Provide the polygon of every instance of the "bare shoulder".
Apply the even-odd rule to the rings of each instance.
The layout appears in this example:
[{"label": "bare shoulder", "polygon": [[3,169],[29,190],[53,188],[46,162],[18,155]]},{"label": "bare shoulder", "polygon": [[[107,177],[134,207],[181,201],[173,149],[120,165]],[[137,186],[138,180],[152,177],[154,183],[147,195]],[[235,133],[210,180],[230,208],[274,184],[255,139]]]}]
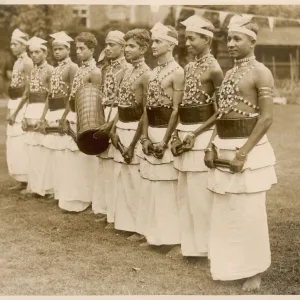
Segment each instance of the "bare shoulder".
[{"label": "bare shoulder", "polygon": [[150,69],[146,71],[145,71],[143,75],[142,76],[143,81],[144,80],[148,80],[150,76],[152,70]]},{"label": "bare shoulder", "polygon": [[101,75],[101,70],[97,67],[95,68],[91,71],[92,76],[93,75]]},{"label": "bare shoulder", "polygon": [[223,76],[223,71],[221,67],[217,61],[216,61],[212,63],[211,68],[210,70],[212,75],[221,76]]},{"label": "bare shoulder", "polygon": [[274,81],[272,73],[264,64],[260,63],[259,62],[255,68],[254,68],[253,72],[254,76],[254,80],[255,82],[258,87],[263,86],[274,86]]},{"label": "bare shoulder", "polygon": [[51,73],[53,72],[54,68],[52,65],[48,64],[48,69],[47,67],[48,73],[52,74]]},{"label": "bare shoulder", "polygon": [[184,69],[179,65],[178,65],[179,67],[174,70],[173,75],[175,78],[176,79],[178,77],[184,77]]},{"label": "bare shoulder", "polygon": [[72,62],[71,62],[70,66],[71,70],[77,70],[78,69],[78,65],[76,63]]}]

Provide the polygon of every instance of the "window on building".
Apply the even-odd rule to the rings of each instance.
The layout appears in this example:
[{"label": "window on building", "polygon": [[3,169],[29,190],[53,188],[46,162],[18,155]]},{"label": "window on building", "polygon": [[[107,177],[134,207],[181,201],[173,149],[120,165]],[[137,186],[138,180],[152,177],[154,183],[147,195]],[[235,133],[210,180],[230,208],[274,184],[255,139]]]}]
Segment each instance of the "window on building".
[{"label": "window on building", "polygon": [[82,25],[87,27],[88,29],[90,26],[90,21],[89,10],[89,6],[85,5],[78,5],[80,6],[75,5],[74,7],[73,5],[73,14],[74,18],[79,18]]}]

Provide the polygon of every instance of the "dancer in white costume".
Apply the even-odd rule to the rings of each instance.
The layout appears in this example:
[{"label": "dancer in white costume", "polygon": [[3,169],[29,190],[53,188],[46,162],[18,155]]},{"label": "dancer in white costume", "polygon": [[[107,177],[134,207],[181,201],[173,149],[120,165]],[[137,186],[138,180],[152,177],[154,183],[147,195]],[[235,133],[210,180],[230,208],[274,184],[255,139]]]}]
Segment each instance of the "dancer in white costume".
[{"label": "dancer in white costume", "polygon": [[24,117],[26,99],[27,97],[25,88],[28,77],[33,67],[32,61],[28,56],[26,51],[27,47],[27,43],[29,38],[27,34],[15,28],[11,38],[11,49],[13,54],[18,58],[15,63],[13,69],[11,83],[8,92],[9,92],[8,111],[7,113],[8,117],[6,148],[8,170],[11,177],[18,181],[18,184],[10,188],[10,190],[15,190],[26,189],[28,178],[28,162],[27,145],[25,141],[25,133],[22,128],[22,121]]},{"label": "dancer in white costume", "polygon": [[[210,47],[213,36],[214,27],[211,22],[199,16],[193,15],[182,23],[186,28],[186,45],[189,53],[195,57],[195,61],[188,64],[185,68],[185,83],[183,100],[179,107],[179,123],[172,137],[172,151],[174,155],[174,167],[179,171],[178,184],[178,207],[180,219],[181,235],[181,252],[183,256],[207,256],[208,246],[209,227],[212,203],[212,194],[207,188],[207,173],[208,169],[204,163],[205,150],[210,141],[213,132],[213,128],[211,128],[196,138],[195,145],[191,151],[183,152],[182,141],[189,132],[197,128],[215,113],[216,103],[213,98],[213,94],[217,91],[223,79],[223,73],[217,61],[210,52]],[[180,254],[180,248],[178,247],[176,253],[172,250],[174,254]]]},{"label": "dancer in white costume", "polygon": [[[254,51],[258,27],[251,17],[235,16],[230,20],[227,44],[230,56],[234,59],[234,68],[227,72],[220,89],[218,113],[212,117],[185,139],[184,143],[190,148],[194,145],[195,139],[193,135],[197,136],[215,123],[217,131],[217,135],[207,150],[206,159],[206,164],[210,169],[208,176],[208,189],[214,193],[213,201],[209,247],[209,258],[211,262],[211,272],[214,280],[234,280],[246,278],[242,289],[248,291],[260,289],[261,273],[267,270],[271,262],[266,207],[266,193],[277,180],[274,168],[276,160],[273,150],[267,138],[266,134],[272,123],[273,90],[274,84],[271,72],[262,64],[255,60]],[[221,167],[215,158],[224,160]]]},{"label": "dancer in white costume", "polygon": [[[97,160],[95,156],[86,155],[79,150],[74,140],[69,137],[69,142],[65,148],[61,169],[62,169],[61,181],[58,187],[58,193],[59,207],[65,211],[75,212],[79,212],[88,208],[92,201],[96,171],[96,166]],[[77,57],[81,64],[74,76],[69,97],[71,112],[67,106],[65,112],[60,120],[60,124],[66,132],[69,125],[74,132],[76,132],[76,127],[77,117],[75,111],[76,92],[84,85],[90,83],[96,86],[99,85],[101,78],[100,70],[96,66],[96,62],[93,57],[94,51],[97,45],[97,41],[94,35],[88,32],[82,32],[75,38]]]},{"label": "dancer in white costume", "polygon": [[29,49],[30,55],[34,63],[34,67],[31,72],[28,84],[29,95],[28,98],[28,104],[26,108],[25,117],[23,121],[23,129],[27,131],[26,137],[27,135],[26,141],[28,145],[28,155],[29,159],[28,172],[28,184],[26,193],[34,193],[44,197],[47,194],[53,194],[53,187],[51,175],[51,166],[49,158],[45,153],[45,150],[43,146],[45,135],[37,130],[39,122],[44,110],[45,104],[47,100],[49,92],[50,80],[53,68],[46,60],[48,51],[46,44],[48,42],[38,37],[34,37],[29,40]]},{"label": "dancer in white costume", "polygon": [[[104,108],[105,118],[106,122],[109,117],[109,121],[102,125],[98,132],[95,135],[95,137],[99,136],[108,135],[112,127],[114,118],[117,112],[117,99],[116,97],[120,82],[124,76],[124,72],[131,66],[126,61],[124,55],[125,40],[124,39],[124,33],[117,31],[112,31],[108,33],[105,42],[105,49],[99,57],[104,56],[107,62],[105,66],[102,69],[102,84],[103,98],[102,103]],[[106,151],[99,155],[98,160],[97,178],[95,182],[95,186],[92,206],[95,214],[108,215],[102,219],[107,220],[108,224],[107,228],[113,228],[114,216],[114,204],[113,200],[114,196],[114,170],[113,172],[114,164],[114,148],[110,145]]]},{"label": "dancer in white costume", "polygon": [[42,152],[48,166],[47,171],[43,173],[45,178],[44,182],[50,182],[53,190],[55,199],[59,199],[60,186],[64,186],[66,179],[64,176],[63,171],[69,171],[64,169],[64,158],[65,150],[71,142],[72,138],[66,134],[66,126],[63,127],[66,116],[69,112],[68,99],[73,79],[78,67],[69,59],[70,45],[72,39],[63,32],[49,35],[54,38],[52,45],[54,56],[58,63],[58,66],[54,68],[50,81],[50,91],[48,99],[43,112],[39,126],[40,131],[44,134],[43,146],[40,151]]},{"label": "dancer in white costume", "polygon": [[173,166],[173,158],[169,146],[171,135],[176,128],[178,116],[178,107],[182,100],[184,84],[184,71],[174,59],[172,53],[174,48],[178,43],[178,34],[174,28],[157,23],[151,30],[153,43],[152,46],[153,55],[157,58],[158,66],[154,70],[150,72],[147,95],[147,102],[143,120],[143,134],[141,138],[144,154],[140,153],[141,158],[140,165],[140,172],[142,179],[141,189],[142,191],[137,216],[137,232],[145,236],[149,244],[158,246],[163,245],[173,245],[180,244],[180,235],[179,220],[177,204],[177,186],[178,172]]},{"label": "dancer in white costume", "polygon": [[[136,154],[136,146],[141,134],[141,124],[140,120],[143,113],[143,105],[146,101],[145,92],[146,92],[150,68],[146,65],[144,55],[147,51],[151,40],[149,32],[144,29],[135,29],[126,33],[124,37],[126,42],[125,53],[126,60],[132,64],[132,67],[126,71],[119,88],[118,97],[118,112],[115,118],[114,124],[110,134],[112,143],[116,149],[114,153],[114,173],[115,195],[114,201],[115,205],[114,222],[116,229],[132,232],[136,232],[136,213],[140,196],[140,185],[141,183],[139,171],[139,163],[140,159]],[[141,239],[140,235],[134,238]],[[118,142],[122,145],[120,150]],[[124,146],[124,151],[121,150]]]}]

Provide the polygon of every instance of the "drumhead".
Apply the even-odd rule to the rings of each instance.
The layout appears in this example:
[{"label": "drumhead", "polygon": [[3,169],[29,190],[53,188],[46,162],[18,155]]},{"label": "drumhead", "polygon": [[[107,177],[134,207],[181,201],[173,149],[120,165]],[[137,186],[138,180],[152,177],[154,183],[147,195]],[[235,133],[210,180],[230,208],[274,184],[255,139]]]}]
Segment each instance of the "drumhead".
[{"label": "drumhead", "polygon": [[98,155],[104,152],[108,148],[109,144],[109,137],[107,136],[100,137],[96,139],[92,136],[99,130],[90,130],[82,133],[77,137],[77,145],[80,151],[88,155]]}]

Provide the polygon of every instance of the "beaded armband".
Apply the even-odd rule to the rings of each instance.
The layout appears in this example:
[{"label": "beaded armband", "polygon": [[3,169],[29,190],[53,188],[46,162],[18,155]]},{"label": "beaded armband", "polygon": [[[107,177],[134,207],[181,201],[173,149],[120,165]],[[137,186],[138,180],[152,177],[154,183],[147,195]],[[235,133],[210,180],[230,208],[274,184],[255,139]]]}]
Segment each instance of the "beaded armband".
[{"label": "beaded armband", "polygon": [[273,89],[269,87],[262,87],[258,89],[258,97],[261,98],[273,98],[274,96]]}]

